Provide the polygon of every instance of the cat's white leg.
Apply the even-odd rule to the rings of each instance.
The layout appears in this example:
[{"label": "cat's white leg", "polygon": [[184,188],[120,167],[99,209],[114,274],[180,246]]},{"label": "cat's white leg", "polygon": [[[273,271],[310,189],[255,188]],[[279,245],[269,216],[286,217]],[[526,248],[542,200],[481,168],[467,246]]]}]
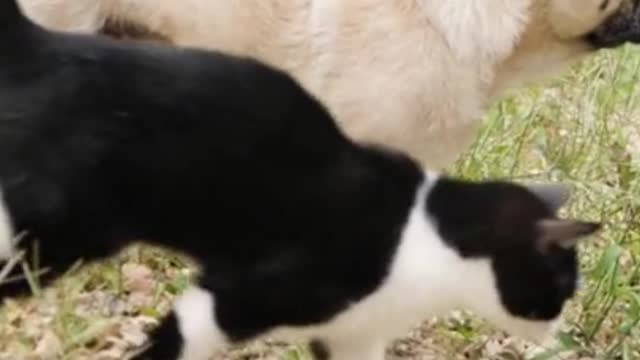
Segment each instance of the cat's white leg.
[{"label": "cat's white leg", "polygon": [[385,356],[385,343],[378,339],[347,339],[333,340],[329,340],[323,343],[326,348],[326,359],[322,359],[322,356],[316,356],[321,360],[384,360]]},{"label": "cat's white leg", "polygon": [[228,343],[224,334],[218,325],[215,314],[215,295],[205,289],[193,286],[186,291],[176,301],[173,310],[150,335],[150,342],[146,348],[134,356],[132,360],[207,360],[216,352],[223,349]]},{"label": "cat's white leg", "polygon": [[174,305],[174,309],[178,324],[178,328],[182,339],[182,348],[180,352],[179,360],[208,360],[212,354],[224,347],[227,343],[226,337],[218,325],[215,314],[215,296],[211,292],[199,287],[192,287],[180,296]]}]

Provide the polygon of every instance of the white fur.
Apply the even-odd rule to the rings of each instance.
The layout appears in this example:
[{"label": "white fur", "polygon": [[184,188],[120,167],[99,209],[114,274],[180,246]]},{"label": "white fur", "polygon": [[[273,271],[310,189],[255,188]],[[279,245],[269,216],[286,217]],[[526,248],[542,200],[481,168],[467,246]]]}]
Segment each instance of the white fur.
[{"label": "white fur", "polygon": [[0,190],[0,260],[6,260],[10,258],[14,255],[14,247],[13,242],[14,232],[11,221],[10,215],[7,210],[6,204],[4,202],[3,196]]},{"label": "white fur", "polygon": [[[389,275],[382,286],[375,292],[338,315],[331,322],[317,326],[301,327],[284,327],[276,329],[265,336],[290,341],[306,341],[317,338],[326,341],[332,354],[332,360],[383,360],[385,346],[394,338],[406,333],[412,327],[429,318],[462,308],[474,311],[505,330],[531,340],[542,340],[551,328],[552,323],[527,321],[511,316],[501,304],[489,261],[463,259],[453,250],[445,245],[436,232],[433,224],[424,212],[424,203],[434,179],[429,173],[429,179],[419,190]],[[180,332],[187,337],[187,348],[196,350],[185,351],[182,360],[206,360],[208,354],[204,350],[220,349],[226,344],[211,312],[214,306],[213,295],[202,290],[193,290],[180,300],[177,306],[180,323],[190,326]]]},{"label": "white fur", "polygon": [[603,18],[611,15],[614,11],[618,9],[623,0],[609,0],[607,7],[603,12],[600,8],[605,0],[565,0],[563,1],[551,1],[550,6],[550,22],[555,33],[562,38],[569,39],[585,35],[593,29],[593,24],[599,23]]},{"label": "white fur", "polygon": [[224,346],[227,342],[223,333],[218,326],[215,315],[215,299],[211,293],[199,287],[193,287],[188,289],[179,297],[174,306],[174,310],[178,320],[178,327],[184,341],[184,346],[181,352],[180,360],[194,360],[199,359],[206,360],[217,350]]},{"label": "white fur", "polygon": [[592,51],[582,39],[582,34],[594,28],[621,6],[621,0],[612,0],[606,11],[599,11],[602,0],[415,0],[398,1],[380,0],[267,0],[245,1],[211,0],[20,0],[29,15],[45,26],[66,30],[96,31],[108,16],[140,23],[166,36],[177,45],[211,48],[253,57],[289,71],[309,90],[328,106],[345,132],[354,139],[385,144],[409,153],[427,167],[436,169],[450,165],[469,145],[477,132],[484,109],[508,90],[544,80],[559,73]]},{"label": "white fur", "polygon": [[61,6],[61,4],[55,1],[46,1],[37,0],[33,1],[19,1],[20,5],[33,21],[51,28],[73,32],[94,32],[102,26],[104,21],[104,3],[100,1],[87,0],[83,0],[68,2]]},{"label": "white fur", "polygon": [[491,63],[502,60],[510,54],[517,41],[528,18],[529,3],[525,1],[501,0],[467,0],[462,7],[459,1],[444,1],[420,0],[419,4],[424,8],[429,20],[439,32],[443,34],[450,49],[464,62],[470,62],[487,61]]}]

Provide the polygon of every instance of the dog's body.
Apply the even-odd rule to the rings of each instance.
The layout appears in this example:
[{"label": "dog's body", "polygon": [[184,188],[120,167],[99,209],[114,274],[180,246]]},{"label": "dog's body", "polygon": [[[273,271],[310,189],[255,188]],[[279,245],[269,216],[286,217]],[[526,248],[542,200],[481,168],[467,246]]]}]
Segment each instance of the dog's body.
[{"label": "dog's body", "polygon": [[561,72],[602,45],[613,45],[633,38],[639,32],[630,21],[626,33],[610,31],[610,20],[637,16],[630,0],[411,0],[396,1],[376,0],[264,0],[244,1],[208,0],[20,0],[28,14],[44,26],[71,31],[96,32],[119,21],[140,25],[178,45],[219,49],[237,54],[252,56],[290,72],[310,91],[327,104],[346,133],[355,139],[384,144],[407,151],[429,167],[443,167],[455,160],[474,138],[484,109],[509,89],[540,81]]}]

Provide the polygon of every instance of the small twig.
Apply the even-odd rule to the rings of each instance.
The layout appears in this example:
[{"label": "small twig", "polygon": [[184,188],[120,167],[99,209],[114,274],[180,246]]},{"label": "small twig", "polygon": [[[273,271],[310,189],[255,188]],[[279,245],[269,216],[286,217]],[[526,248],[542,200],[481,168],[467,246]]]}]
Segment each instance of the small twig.
[{"label": "small twig", "polygon": [[74,264],[59,277],[63,278],[68,276],[71,274],[83,265],[84,261],[81,259],[80,259],[73,263]]},{"label": "small twig", "polygon": [[25,239],[28,234],[28,232],[26,231],[21,231],[21,232],[14,236],[13,242],[13,246],[17,248],[20,243],[21,242]]},{"label": "small twig", "polygon": [[28,262],[24,261],[23,260],[21,264],[26,279],[29,285],[32,292],[35,296],[40,296],[41,292],[40,286],[38,284],[37,277],[37,273],[35,277],[34,278],[34,273],[32,272]]},{"label": "small twig", "polygon": [[[0,281],[0,286],[8,284],[10,284],[26,280],[26,277],[23,275],[16,275],[14,276],[8,277]],[[33,273],[35,274],[34,275],[39,277],[49,272],[51,268],[45,268]]]},{"label": "small twig", "polygon": [[[23,261],[26,255],[26,250],[21,250],[9,259],[7,261],[0,271],[0,285],[7,283],[11,272],[16,266],[19,263]],[[23,231],[14,236],[12,242],[13,246],[17,248],[21,241],[25,238],[28,233],[27,231]]]},{"label": "small twig", "polygon": [[19,252],[14,256],[8,260],[8,261],[5,265],[0,272],[0,285],[4,284],[6,281],[6,279],[10,273],[15,267],[16,265],[22,261],[26,253],[23,249],[22,251]]}]

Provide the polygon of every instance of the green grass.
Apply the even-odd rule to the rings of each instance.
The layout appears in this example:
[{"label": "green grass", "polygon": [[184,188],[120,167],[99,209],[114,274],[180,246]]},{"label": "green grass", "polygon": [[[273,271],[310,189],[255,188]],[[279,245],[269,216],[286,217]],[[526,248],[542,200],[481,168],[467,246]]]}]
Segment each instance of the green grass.
[{"label": "green grass", "polygon": [[[474,146],[450,172],[471,179],[505,178],[519,180],[563,181],[574,185],[575,192],[563,215],[601,221],[606,225],[599,235],[583,243],[581,261],[585,285],[566,312],[566,325],[557,337],[558,341],[535,358],[640,360],[640,179],[640,48],[626,47],[615,51],[604,52],[576,67],[568,74],[545,86],[523,90],[494,106],[487,115],[485,125]],[[179,258],[154,249],[133,249],[111,262],[77,268],[53,290],[43,293],[38,299],[9,303],[0,310],[0,354],[10,348],[14,354],[31,352],[47,329],[57,336],[67,359],[87,358],[104,348],[106,335],[113,333],[114,322],[141,317],[159,318],[168,309],[171,299],[188,284],[189,274],[184,272],[186,265]],[[465,314],[437,320],[419,328],[393,346],[391,353],[402,359],[526,358],[517,346],[487,324]],[[120,264],[125,263],[141,263],[155,271],[153,296],[144,304],[132,304],[123,284]],[[265,353],[262,358],[277,359],[270,351],[275,348],[281,360],[306,360],[308,356],[303,349],[290,346],[271,347],[253,343],[249,349],[239,349],[226,358],[249,359],[249,354]],[[126,310],[108,312],[102,305],[96,311],[79,311],[88,297],[95,294],[108,298],[116,307],[122,305]]]},{"label": "green grass", "polygon": [[586,285],[567,312],[568,328],[559,334],[561,350],[570,350],[584,357],[602,359],[640,359],[640,222],[640,86],[640,51],[633,46],[605,52],[575,68],[569,75],[546,86],[526,90],[501,102],[488,115],[487,124],[472,150],[456,165],[454,173],[471,179],[504,178],[523,180],[562,181],[573,185],[576,191],[564,215],[601,221],[606,225],[599,236],[582,244],[581,262]]}]

